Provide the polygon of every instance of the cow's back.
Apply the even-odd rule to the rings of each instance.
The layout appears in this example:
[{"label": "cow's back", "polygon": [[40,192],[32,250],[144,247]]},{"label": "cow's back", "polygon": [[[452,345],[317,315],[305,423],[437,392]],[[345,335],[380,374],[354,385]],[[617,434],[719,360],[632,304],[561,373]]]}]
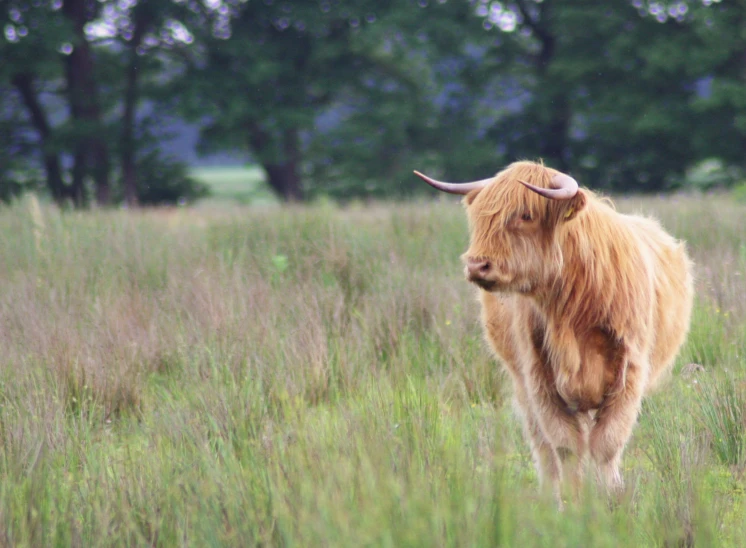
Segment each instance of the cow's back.
[{"label": "cow's back", "polygon": [[654,270],[655,299],[653,347],[650,354],[650,371],[646,390],[654,389],[661,379],[670,372],[675,358],[685,339],[689,329],[693,300],[693,267],[686,251],[685,245],[663,230],[658,222],[651,219],[636,216],[628,218],[636,229],[643,245],[649,251]]}]

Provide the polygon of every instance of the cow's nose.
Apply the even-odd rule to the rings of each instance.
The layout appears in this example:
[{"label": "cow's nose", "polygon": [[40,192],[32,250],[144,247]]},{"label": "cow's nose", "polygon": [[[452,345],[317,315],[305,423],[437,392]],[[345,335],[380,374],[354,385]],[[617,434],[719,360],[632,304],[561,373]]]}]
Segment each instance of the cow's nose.
[{"label": "cow's nose", "polygon": [[489,260],[482,258],[468,258],[466,262],[467,269],[469,278],[473,280],[476,279],[484,279],[490,271],[492,266]]}]

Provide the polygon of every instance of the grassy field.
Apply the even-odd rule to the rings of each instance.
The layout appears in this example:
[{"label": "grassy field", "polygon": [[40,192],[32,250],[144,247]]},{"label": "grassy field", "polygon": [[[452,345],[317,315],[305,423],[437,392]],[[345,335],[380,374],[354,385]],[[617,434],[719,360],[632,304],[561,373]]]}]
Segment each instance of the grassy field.
[{"label": "grassy field", "polygon": [[[309,208],[219,208],[61,213],[28,200],[0,212],[0,544],[18,546],[178,545],[357,546],[742,546],[746,533],[746,283],[746,208],[721,197],[622,200],[620,209],[654,212],[672,232],[688,240],[697,268],[697,301],[691,335],[669,383],[646,403],[623,463],[627,489],[614,505],[591,491],[558,514],[552,501],[539,496],[529,452],[511,410],[509,384],[490,358],[481,337],[474,291],[463,279],[458,257],[467,245],[466,223],[457,201],[340,209],[327,204]],[[705,372],[690,372],[692,362],[704,365]]]}]

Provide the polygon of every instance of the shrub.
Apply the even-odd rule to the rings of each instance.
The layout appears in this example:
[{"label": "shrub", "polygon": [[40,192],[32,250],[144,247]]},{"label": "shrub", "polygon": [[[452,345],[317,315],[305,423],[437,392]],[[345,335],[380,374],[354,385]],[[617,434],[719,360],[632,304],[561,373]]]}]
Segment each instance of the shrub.
[{"label": "shrub", "polygon": [[186,165],[171,158],[163,157],[158,151],[154,151],[141,158],[138,164],[138,181],[137,190],[140,203],[144,205],[158,205],[191,203],[209,195],[209,188],[204,184],[189,176],[188,169]]}]

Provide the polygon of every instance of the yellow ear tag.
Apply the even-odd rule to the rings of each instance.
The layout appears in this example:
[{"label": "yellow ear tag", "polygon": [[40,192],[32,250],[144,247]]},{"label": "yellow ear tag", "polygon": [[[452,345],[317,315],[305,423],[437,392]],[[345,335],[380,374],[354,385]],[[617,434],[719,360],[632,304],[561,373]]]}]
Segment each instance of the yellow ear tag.
[{"label": "yellow ear tag", "polygon": [[573,215],[574,211],[574,207],[570,207],[567,211],[564,216],[565,219],[568,219]]}]

